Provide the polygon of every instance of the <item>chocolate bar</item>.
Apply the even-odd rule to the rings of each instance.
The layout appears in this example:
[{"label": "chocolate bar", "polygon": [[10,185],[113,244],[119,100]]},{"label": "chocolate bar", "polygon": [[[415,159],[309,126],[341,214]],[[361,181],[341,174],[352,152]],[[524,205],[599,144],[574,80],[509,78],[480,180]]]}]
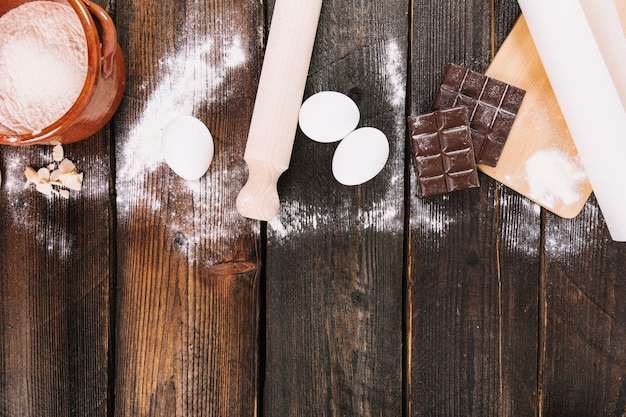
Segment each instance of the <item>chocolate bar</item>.
[{"label": "chocolate bar", "polygon": [[452,108],[462,105],[468,107],[471,136],[477,163],[492,166],[496,166],[503,149],[526,91],[521,89],[468,69],[456,64],[450,63],[446,69],[439,88],[431,107],[431,111]]},{"label": "chocolate bar", "polygon": [[411,142],[418,175],[418,196],[423,197],[460,190],[478,187],[479,181],[475,158],[469,126],[469,117],[467,108],[463,106],[429,113],[408,118],[411,135]]}]

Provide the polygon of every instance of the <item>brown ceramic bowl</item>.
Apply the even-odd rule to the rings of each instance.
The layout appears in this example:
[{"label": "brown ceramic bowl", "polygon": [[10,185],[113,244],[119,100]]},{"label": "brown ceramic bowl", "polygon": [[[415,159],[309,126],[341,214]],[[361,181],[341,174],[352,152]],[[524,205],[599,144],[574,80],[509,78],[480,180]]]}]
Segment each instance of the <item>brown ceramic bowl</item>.
[{"label": "brown ceramic bowl", "polygon": [[[88,59],[88,69],[85,83],[75,103],[60,119],[38,132],[16,134],[0,124],[0,144],[15,145],[49,144],[60,143],[66,144],[82,140],[92,135],[102,128],[111,118],[121,102],[125,86],[126,76],[124,58],[117,39],[117,33],[112,19],[102,8],[88,0],[49,0],[68,4],[74,9],[82,24],[87,41]],[[0,17],[12,9],[32,0],[0,0]]]}]

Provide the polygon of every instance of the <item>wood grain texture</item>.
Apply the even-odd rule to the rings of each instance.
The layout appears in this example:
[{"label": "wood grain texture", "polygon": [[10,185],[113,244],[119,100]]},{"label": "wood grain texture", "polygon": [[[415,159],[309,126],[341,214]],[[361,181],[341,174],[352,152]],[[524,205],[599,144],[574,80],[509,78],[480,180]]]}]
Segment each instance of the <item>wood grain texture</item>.
[{"label": "wood grain texture", "polygon": [[546,221],[545,267],[544,282],[545,290],[543,317],[545,340],[543,359],[544,371],[542,377],[542,408],[544,416],[581,415],[611,415],[622,416],[626,411],[626,310],[623,301],[626,296],[626,288],[623,280],[626,269],[626,248],[624,244],[611,241],[596,201],[592,196],[575,223],[549,215]]},{"label": "wood grain texture", "polygon": [[377,127],[387,135],[391,150],[390,159],[381,174],[369,182],[357,187],[342,186],[333,178],[330,168],[335,145],[315,143],[298,132],[290,168],[280,180],[281,209],[277,218],[269,222],[266,272],[267,288],[267,330],[264,410],[266,416],[357,416],[402,415],[402,302],[404,130],[404,111],[407,29],[402,23],[408,21],[408,2],[401,0],[383,2],[324,1],[305,97],[324,89],[338,91],[353,97],[361,112],[360,126]]},{"label": "wood grain texture", "polygon": [[[256,1],[168,2],[139,0],[117,4],[118,28],[123,48],[128,52],[129,85],[116,124],[116,182],[118,218],[117,238],[118,272],[116,348],[115,415],[134,416],[255,415],[257,406],[259,286],[260,257],[258,224],[242,218],[235,210],[235,196],[245,180],[243,154],[259,69],[263,14],[261,6]],[[215,143],[215,157],[208,174],[196,183],[187,183],[175,175],[163,162],[159,153],[160,130],[168,120],[180,113],[193,115],[203,121],[212,133]]]},{"label": "wood grain texture", "polygon": [[[503,410],[501,415],[524,416],[536,416],[539,408],[529,405],[538,403],[539,348],[537,343],[538,337],[539,296],[540,290],[538,275],[541,269],[542,237],[542,211],[540,207],[522,195],[499,183],[497,183],[497,203],[499,236],[497,242],[498,263],[500,279],[501,361],[502,372],[500,396]],[[495,1],[492,19],[492,57],[501,46],[519,17],[520,10],[516,2]]]},{"label": "wood grain texture", "polygon": [[[536,414],[537,356],[537,279],[540,229],[538,212],[529,204],[481,174],[481,188],[425,199],[417,199],[415,170],[411,166],[410,217],[408,248],[407,318],[408,322],[407,416],[437,415],[532,416]],[[416,115],[428,110],[446,64],[453,61],[483,73],[505,34],[503,16],[516,17],[516,2],[499,2],[497,6],[486,2],[439,2],[421,1],[414,4],[412,60],[411,111]]]},{"label": "wood grain texture", "polygon": [[[577,217],[567,220],[553,215],[511,189],[481,173],[481,188],[423,199],[417,197],[414,165],[407,145],[406,116],[428,110],[447,62],[456,62],[484,72],[521,13],[515,0],[396,0],[381,2],[325,0],[304,97],[328,89],[352,96],[361,111],[360,126],[381,128],[390,141],[390,159],[381,174],[359,187],[341,186],[333,177],[330,164],[337,145],[316,143],[297,133],[290,166],[278,183],[282,210],[268,224],[245,219],[236,212],[235,199],[246,179],[244,150],[274,2],[220,0],[100,2],[114,17],[127,60],[128,84],[123,103],[111,124],[89,140],[65,147],[67,154],[85,174],[85,188],[67,200],[47,198],[23,186],[23,168],[48,164],[50,147],[0,148],[0,393],[0,417],[91,416],[304,416],[526,416],[533,417],[624,416],[626,407],[626,286],[626,246],[611,241],[593,194]],[[207,124],[215,140],[215,158],[208,174],[195,184],[182,181],[162,162],[158,147],[160,128],[176,112],[191,113]]]},{"label": "wood grain texture", "polygon": [[112,274],[110,261],[114,216],[109,196],[112,175],[108,164],[110,130],[105,130],[81,143],[64,146],[66,156],[75,162],[78,170],[86,173],[83,190],[72,194],[69,200],[41,195],[32,187],[25,189],[23,171],[26,166],[41,167],[52,162],[52,147],[13,148],[3,149],[2,160],[4,185],[0,203],[1,220],[4,234],[0,242],[0,343],[2,354],[0,365],[0,416],[31,416],[54,415],[107,416],[110,409],[108,356],[110,348],[110,297]]}]

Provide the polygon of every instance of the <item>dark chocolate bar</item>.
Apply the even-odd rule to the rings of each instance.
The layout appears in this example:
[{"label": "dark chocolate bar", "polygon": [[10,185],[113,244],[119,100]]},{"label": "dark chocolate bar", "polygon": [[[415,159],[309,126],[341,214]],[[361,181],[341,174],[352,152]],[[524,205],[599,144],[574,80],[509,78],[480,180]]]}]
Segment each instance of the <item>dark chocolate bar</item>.
[{"label": "dark chocolate bar", "polygon": [[452,108],[462,105],[468,107],[471,136],[477,163],[492,166],[496,166],[503,149],[526,91],[458,65],[452,63],[447,66],[439,89],[431,106],[431,111]]},{"label": "dark chocolate bar", "polygon": [[408,118],[413,152],[417,170],[418,180],[418,195],[422,197],[445,193],[453,191],[479,187],[479,182],[476,164],[469,127],[469,119],[467,107],[461,106],[453,108],[429,113]]}]

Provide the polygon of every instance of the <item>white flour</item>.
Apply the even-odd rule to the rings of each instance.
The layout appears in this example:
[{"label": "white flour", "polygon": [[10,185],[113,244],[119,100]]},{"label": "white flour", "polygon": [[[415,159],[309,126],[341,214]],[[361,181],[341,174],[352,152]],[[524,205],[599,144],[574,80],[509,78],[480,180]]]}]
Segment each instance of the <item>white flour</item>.
[{"label": "white flour", "polygon": [[[401,50],[395,40],[390,40],[386,46],[385,67],[387,77],[389,84],[390,96],[389,94],[388,103],[398,110],[403,110],[397,113],[401,115],[403,122],[404,116],[403,112],[406,98],[406,62]],[[400,125],[404,126],[404,122]]]},{"label": "white flour", "polygon": [[[236,38],[216,45],[212,38],[206,38],[198,43],[162,59],[156,86],[148,96],[139,119],[122,138],[122,145],[117,174],[118,186],[122,185],[124,189],[132,183],[141,189],[145,175],[157,170],[164,162],[161,146],[161,134],[166,124],[175,117],[182,115],[193,115],[200,106],[214,100],[212,93],[220,88],[230,70],[243,66],[246,60],[246,54],[242,47],[240,39]],[[144,200],[132,195],[132,201],[125,201],[118,193],[117,208],[126,213],[136,204],[144,204],[148,200],[158,205],[158,199],[148,195]],[[210,54],[224,53],[224,66],[217,67],[210,64]],[[197,185],[190,184],[192,194]],[[154,210],[160,210],[157,205]]]},{"label": "white flour", "polygon": [[79,95],[85,82],[87,71],[87,46],[81,23],[71,7],[67,4],[45,1],[34,1],[22,5],[8,12],[0,18],[0,123],[18,133],[27,133],[41,130],[56,121],[69,110]]},{"label": "white flour", "polygon": [[56,256],[60,259],[70,259],[76,244],[76,240],[69,230],[62,227],[52,227],[47,215],[39,213],[39,205],[30,203],[44,201],[52,206],[56,204],[63,206],[67,204],[60,198],[46,198],[33,189],[27,190],[24,174],[24,167],[37,163],[51,160],[52,152],[52,147],[30,147],[31,152],[23,152],[23,147],[7,147],[3,152],[3,159],[5,163],[3,170],[4,181],[2,187],[2,191],[5,203],[3,209],[12,226],[21,229],[20,235],[24,239],[35,239],[39,248],[44,248],[52,255]]},{"label": "white flour", "polygon": [[[268,222],[268,229],[272,235],[279,243],[283,243],[291,238],[326,229],[330,224],[335,229],[340,230],[343,226],[348,231],[357,224],[361,229],[398,234],[403,234],[403,220],[400,206],[394,193],[397,188],[402,186],[403,176],[399,174],[390,179],[387,191],[370,204],[367,208],[358,207],[355,212],[355,204],[351,201],[347,200],[337,207],[319,207],[303,205],[297,200],[281,201],[281,206],[278,214]],[[351,218],[346,217],[346,213],[350,213]]]},{"label": "white flour", "polygon": [[610,244],[611,240],[608,236],[604,239],[599,239],[594,230],[600,230],[606,227],[600,210],[598,206],[587,202],[579,216],[587,223],[582,230],[576,230],[584,226],[578,224],[572,227],[564,227],[564,223],[560,221],[554,221],[548,222],[545,233],[546,237],[545,248],[549,256],[549,261],[568,261],[573,257],[578,257],[580,254],[585,253],[591,248],[599,248]]},{"label": "white flour", "polygon": [[555,207],[559,201],[566,205],[575,203],[581,197],[580,192],[581,183],[586,179],[586,175],[579,161],[576,161],[562,151],[555,149],[538,151],[526,161],[526,173],[531,195],[535,198],[543,202],[550,207]]},{"label": "white flour", "polygon": [[[171,186],[176,187],[167,198],[168,190],[150,184],[150,177],[170,168],[165,163],[161,146],[162,132],[167,122],[180,115],[197,116],[208,104],[217,101],[225,103],[229,100],[229,86],[225,84],[232,73],[245,65],[248,55],[239,36],[218,38],[206,37],[198,39],[190,33],[183,33],[180,43],[182,47],[160,59],[155,79],[145,82],[140,89],[151,89],[142,103],[137,120],[119,135],[117,154],[116,197],[118,215],[122,222],[144,215],[140,211],[149,210],[147,214],[156,213],[167,216],[165,223],[168,232],[176,234],[181,243],[178,248],[190,263],[197,262],[197,249],[203,246],[208,248],[221,247],[226,253],[230,250],[225,242],[234,241],[226,228],[216,227],[214,223],[221,221],[212,214],[220,212],[225,216],[233,215],[224,208],[224,198],[218,191],[206,192],[212,184],[219,184],[224,178],[239,174],[219,168],[219,145],[217,145],[215,158],[206,175],[198,181],[184,181],[174,174]],[[161,204],[166,200],[167,210],[162,210]],[[213,136],[217,144],[221,138]],[[236,212],[233,199],[232,211]]]}]

